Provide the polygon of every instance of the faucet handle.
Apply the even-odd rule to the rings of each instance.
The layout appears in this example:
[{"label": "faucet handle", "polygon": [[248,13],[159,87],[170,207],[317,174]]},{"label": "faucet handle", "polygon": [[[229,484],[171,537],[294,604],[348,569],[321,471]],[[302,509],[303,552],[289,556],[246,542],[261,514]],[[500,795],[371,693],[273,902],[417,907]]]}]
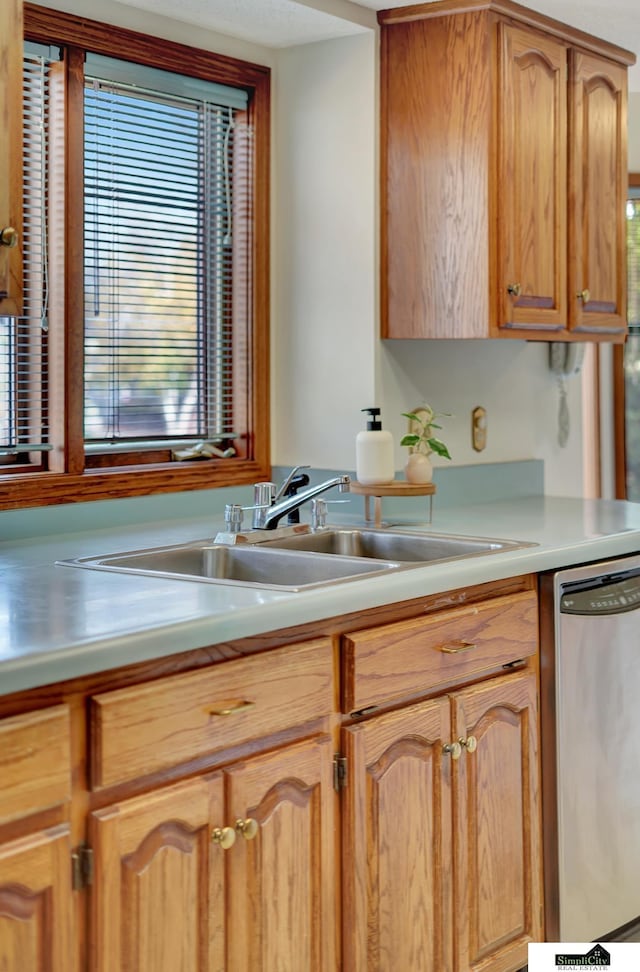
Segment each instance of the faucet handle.
[{"label": "faucet handle", "polygon": [[263,528],[265,519],[263,511],[273,505],[276,499],[276,485],[272,482],[262,482],[254,484],[254,503],[252,509],[254,510],[253,521],[253,528],[258,529]]},{"label": "faucet handle", "polygon": [[329,504],[340,504],[349,503],[349,500],[327,500],[323,498],[316,498],[311,501],[311,530],[315,531],[326,527],[327,515],[328,511],[327,508]]}]

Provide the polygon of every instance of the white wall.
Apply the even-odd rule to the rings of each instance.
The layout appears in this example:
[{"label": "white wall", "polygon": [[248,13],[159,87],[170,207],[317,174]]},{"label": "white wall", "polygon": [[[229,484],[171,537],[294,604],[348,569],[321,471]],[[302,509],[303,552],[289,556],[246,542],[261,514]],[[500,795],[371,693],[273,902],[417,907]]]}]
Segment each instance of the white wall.
[{"label": "white wall", "polygon": [[276,138],[273,237],[272,392],[272,457],[275,464],[309,463],[315,466],[354,468],[353,442],[363,422],[359,410],[375,403],[377,258],[376,253],[376,39],[373,32],[289,49],[279,53],[275,89]]}]

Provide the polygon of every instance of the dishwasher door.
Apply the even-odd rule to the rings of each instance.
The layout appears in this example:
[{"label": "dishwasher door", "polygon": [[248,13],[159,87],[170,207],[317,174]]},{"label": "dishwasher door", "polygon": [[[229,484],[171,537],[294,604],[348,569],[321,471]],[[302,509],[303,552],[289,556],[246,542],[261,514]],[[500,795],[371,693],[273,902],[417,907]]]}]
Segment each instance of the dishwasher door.
[{"label": "dishwasher door", "polygon": [[555,578],[555,675],[559,936],[560,941],[587,942],[603,937],[640,916],[640,557],[634,557],[556,573]]}]

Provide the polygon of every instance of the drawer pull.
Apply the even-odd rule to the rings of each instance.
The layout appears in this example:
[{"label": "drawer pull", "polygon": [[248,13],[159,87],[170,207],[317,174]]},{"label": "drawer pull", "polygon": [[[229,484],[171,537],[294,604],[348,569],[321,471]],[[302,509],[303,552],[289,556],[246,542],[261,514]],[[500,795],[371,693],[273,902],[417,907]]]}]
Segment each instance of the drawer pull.
[{"label": "drawer pull", "polygon": [[220,845],[223,850],[227,850],[232,847],[236,839],[236,831],[231,827],[215,827],[212,832],[212,841]]},{"label": "drawer pull", "polygon": [[454,640],[438,647],[440,651],[447,654],[455,654],[470,650],[477,648],[477,644],[460,640]]},{"label": "drawer pull", "polygon": [[472,735],[465,739],[460,737],[459,742],[461,747],[466,748],[467,752],[472,753],[476,751],[477,747],[477,738]]},{"label": "drawer pull", "polygon": [[242,700],[228,704],[222,703],[219,708],[212,708],[208,710],[209,715],[223,716],[227,716],[240,713],[254,706],[254,702],[247,700]]},{"label": "drawer pull", "polygon": [[259,828],[258,822],[253,818],[247,818],[245,819],[239,819],[236,821],[235,828],[236,832],[247,840],[252,840],[257,836]]}]

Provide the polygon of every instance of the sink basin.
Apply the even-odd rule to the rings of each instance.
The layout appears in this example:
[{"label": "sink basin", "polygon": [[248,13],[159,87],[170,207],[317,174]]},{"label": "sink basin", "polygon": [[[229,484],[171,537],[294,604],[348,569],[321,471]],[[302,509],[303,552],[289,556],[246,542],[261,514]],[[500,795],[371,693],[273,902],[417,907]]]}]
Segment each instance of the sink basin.
[{"label": "sink basin", "polygon": [[323,530],[319,532],[286,537],[264,542],[261,546],[274,548],[321,553],[350,557],[379,559],[407,563],[423,563],[448,560],[515,549],[532,545],[522,542],[446,535],[407,533],[396,531],[353,528]]},{"label": "sink basin", "polygon": [[215,545],[208,539],[187,544],[133,551],[102,557],[89,557],[59,562],[63,565],[122,572],[279,590],[297,591],[386,572],[404,566],[384,559],[372,559],[367,562],[355,557],[338,557],[303,550],[299,552],[282,549],[266,549],[261,545]]}]

